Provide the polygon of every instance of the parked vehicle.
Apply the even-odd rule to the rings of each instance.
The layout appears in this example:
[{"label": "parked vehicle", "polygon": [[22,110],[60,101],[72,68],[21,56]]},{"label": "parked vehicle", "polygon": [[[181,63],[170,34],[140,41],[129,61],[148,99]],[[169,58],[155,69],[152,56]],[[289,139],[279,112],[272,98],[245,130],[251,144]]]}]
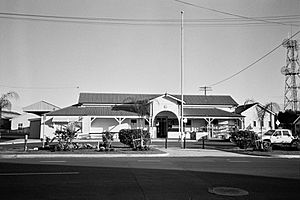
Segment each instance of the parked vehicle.
[{"label": "parked vehicle", "polygon": [[259,139],[260,138],[264,135],[270,135],[268,136],[272,135],[275,131],[276,130],[267,130],[269,131],[261,132],[257,132],[256,135]]},{"label": "parked vehicle", "polygon": [[287,129],[277,129],[275,130],[266,132],[262,137],[263,147],[265,150],[269,150],[273,146],[290,147],[297,148],[295,149],[300,150],[300,142],[299,138],[293,136],[291,130]]}]

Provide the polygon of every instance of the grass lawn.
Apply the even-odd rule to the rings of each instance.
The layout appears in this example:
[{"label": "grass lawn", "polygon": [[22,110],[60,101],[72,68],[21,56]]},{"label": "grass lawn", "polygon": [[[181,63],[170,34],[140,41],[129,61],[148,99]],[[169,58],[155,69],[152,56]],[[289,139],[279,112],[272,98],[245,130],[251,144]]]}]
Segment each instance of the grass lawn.
[{"label": "grass lawn", "polygon": [[[127,146],[118,144],[114,146],[113,144],[112,148],[114,150],[108,151],[99,151],[98,152],[96,148],[86,149],[77,149],[69,151],[58,151],[52,152],[49,150],[34,150],[34,148],[42,147],[41,146],[41,144],[28,144],[28,149],[25,153],[24,148],[24,144],[15,144],[13,145],[6,145],[0,146],[0,154],[2,153],[11,154],[15,153],[28,154],[160,154],[165,153],[157,149],[150,147],[150,149],[146,151],[135,151],[128,147]],[[88,143],[94,146],[98,143],[96,143]]]},{"label": "grass lawn", "polygon": [[[207,140],[209,141],[205,141],[205,149],[214,149],[231,152],[244,154],[255,155],[267,156],[280,155],[300,155],[300,151],[295,149],[286,147],[287,148],[279,147],[273,147],[273,149],[269,151],[265,151],[253,150],[252,148],[246,149],[241,149],[229,141],[224,141],[216,140],[218,141],[211,140]],[[197,148],[202,148],[202,142],[197,142],[199,143],[196,143],[192,146],[197,146]]]}]

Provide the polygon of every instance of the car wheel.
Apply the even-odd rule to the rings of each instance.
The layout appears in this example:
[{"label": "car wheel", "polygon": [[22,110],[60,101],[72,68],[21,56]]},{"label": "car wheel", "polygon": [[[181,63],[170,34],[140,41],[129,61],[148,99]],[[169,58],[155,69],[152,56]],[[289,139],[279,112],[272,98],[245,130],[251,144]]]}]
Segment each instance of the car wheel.
[{"label": "car wheel", "polygon": [[298,140],[297,140],[293,142],[292,145],[292,146],[296,148],[296,150],[300,150],[300,141]]},{"label": "car wheel", "polygon": [[268,151],[271,150],[271,142],[267,141],[263,141],[263,149],[264,151]]}]

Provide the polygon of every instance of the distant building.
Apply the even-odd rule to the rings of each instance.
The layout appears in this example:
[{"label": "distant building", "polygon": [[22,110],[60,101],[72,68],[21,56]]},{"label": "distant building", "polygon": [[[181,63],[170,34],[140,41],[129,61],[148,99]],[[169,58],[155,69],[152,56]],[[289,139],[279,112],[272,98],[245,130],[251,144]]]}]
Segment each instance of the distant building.
[{"label": "distant building", "polygon": [[20,115],[16,117],[11,119],[11,130],[25,130],[29,132],[29,138],[40,138],[41,117],[43,115],[49,112],[54,111],[60,109],[60,108],[56,106],[45,101],[40,101],[38,102],[30,105],[23,108],[23,113]]},{"label": "distant building", "polygon": [[[48,137],[52,138],[54,131],[69,122],[75,121],[81,124],[80,135],[93,137],[95,135],[101,135],[104,131],[117,132],[122,129],[126,129],[144,127],[150,132],[152,138],[178,138],[181,136],[179,128],[181,113],[181,99],[180,95],[164,94],[131,94],[109,93],[81,93],[77,104],[45,114],[43,118],[41,132],[41,137]],[[184,95],[183,109],[184,122],[185,120],[184,129],[187,138],[196,139],[197,133],[208,134],[208,138],[219,138],[223,137],[225,133],[232,131],[243,120],[243,116],[233,112],[238,104],[229,96],[224,96]],[[126,111],[118,111],[111,109],[115,106],[122,106],[129,102],[128,99],[141,100],[147,100],[149,104],[147,115],[143,118],[141,126],[137,120],[140,118],[137,113]]]},{"label": "distant building", "polygon": [[11,128],[11,119],[12,119],[21,115],[21,114],[17,112],[4,109],[4,110],[1,111],[0,128],[0,130],[10,130]]},{"label": "distant building", "polygon": [[[247,104],[238,106],[235,110],[235,113],[238,114],[245,116],[240,125],[239,123],[239,128],[242,129],[246,129],[251,130],[255,132],[265,132],[271,129],[275,129],[276,115],[277,114],[268,109],[265,109],[264,106],[259,103],[253,103],[251,104]],[[263,119],[261,121],[262,117],[260,115],[263,113],[261,112],[264,108],[265,111],[265,115]]]}]

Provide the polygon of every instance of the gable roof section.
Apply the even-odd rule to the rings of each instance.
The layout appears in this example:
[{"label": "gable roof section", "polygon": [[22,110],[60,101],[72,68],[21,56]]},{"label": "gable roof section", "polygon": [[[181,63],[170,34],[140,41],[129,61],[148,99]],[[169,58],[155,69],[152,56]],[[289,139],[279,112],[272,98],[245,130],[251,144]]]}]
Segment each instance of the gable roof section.
[{"label": "gable roof section", "polygon": [[184,108],[184,117],[227,117],[238,118],[243,117],[242,115],[225,111],[220,109],[214,108]]},{"label": "gable roof section", "polygon": [[78,104],[117,104],[128,103],[128,101],[133,100],[149,100],[157,97],[162,95],[152,94],[129,94],[111,93],[80,93]]},{"label": "gable roof section", "polygon": [[47,116],[137,116],[137,114],[135,113],[123,111],[115,111],[110,108],[112,107],[83,107],[71,106],[65,108],[48,113]]},{"label": "gable roof section", "polygon": [[269,109],[267,109],[261,104],[257,102],[255,103],[242,105],[238,106],[235,110],[235,113],[240,114],[249,109],[253,107],[253,106],[257,106],[269,113],[273,115],[275,115],[277,114],[273,111]]},{"label": "gable roof section", "polygon": [[[151,100],[163,95],[159,94],[130,94],[110,93],[80,93],[78,104],[122,104],[126,102],[126,99],[143,100]],[[214,95],[215,96],[209,95],[210,96],[200,95],[184,95],[184,99],[183,99],[187,106],[188,105],[225,105],[238,106],[237,102],[233,100],[234,99],[230,96]],[[177,99],[181,99],[181,95],[174,95],[170,94],[168,95],[172,96]]]},{"label": "gable roof section", "polygon": [[247,104],[238,106],[235,110],[235,113],[240,114],[247,110],[253,106],[259,103],[253,103],[251,104]]},{"label": "gable roof section", "polygon": [[56,106],[45,101],[39,101],[39,102],[32,104],[23,108],[24,113],[25,112],[32,113],[44,112],[48,112],[60,109],[60,108]]}]

